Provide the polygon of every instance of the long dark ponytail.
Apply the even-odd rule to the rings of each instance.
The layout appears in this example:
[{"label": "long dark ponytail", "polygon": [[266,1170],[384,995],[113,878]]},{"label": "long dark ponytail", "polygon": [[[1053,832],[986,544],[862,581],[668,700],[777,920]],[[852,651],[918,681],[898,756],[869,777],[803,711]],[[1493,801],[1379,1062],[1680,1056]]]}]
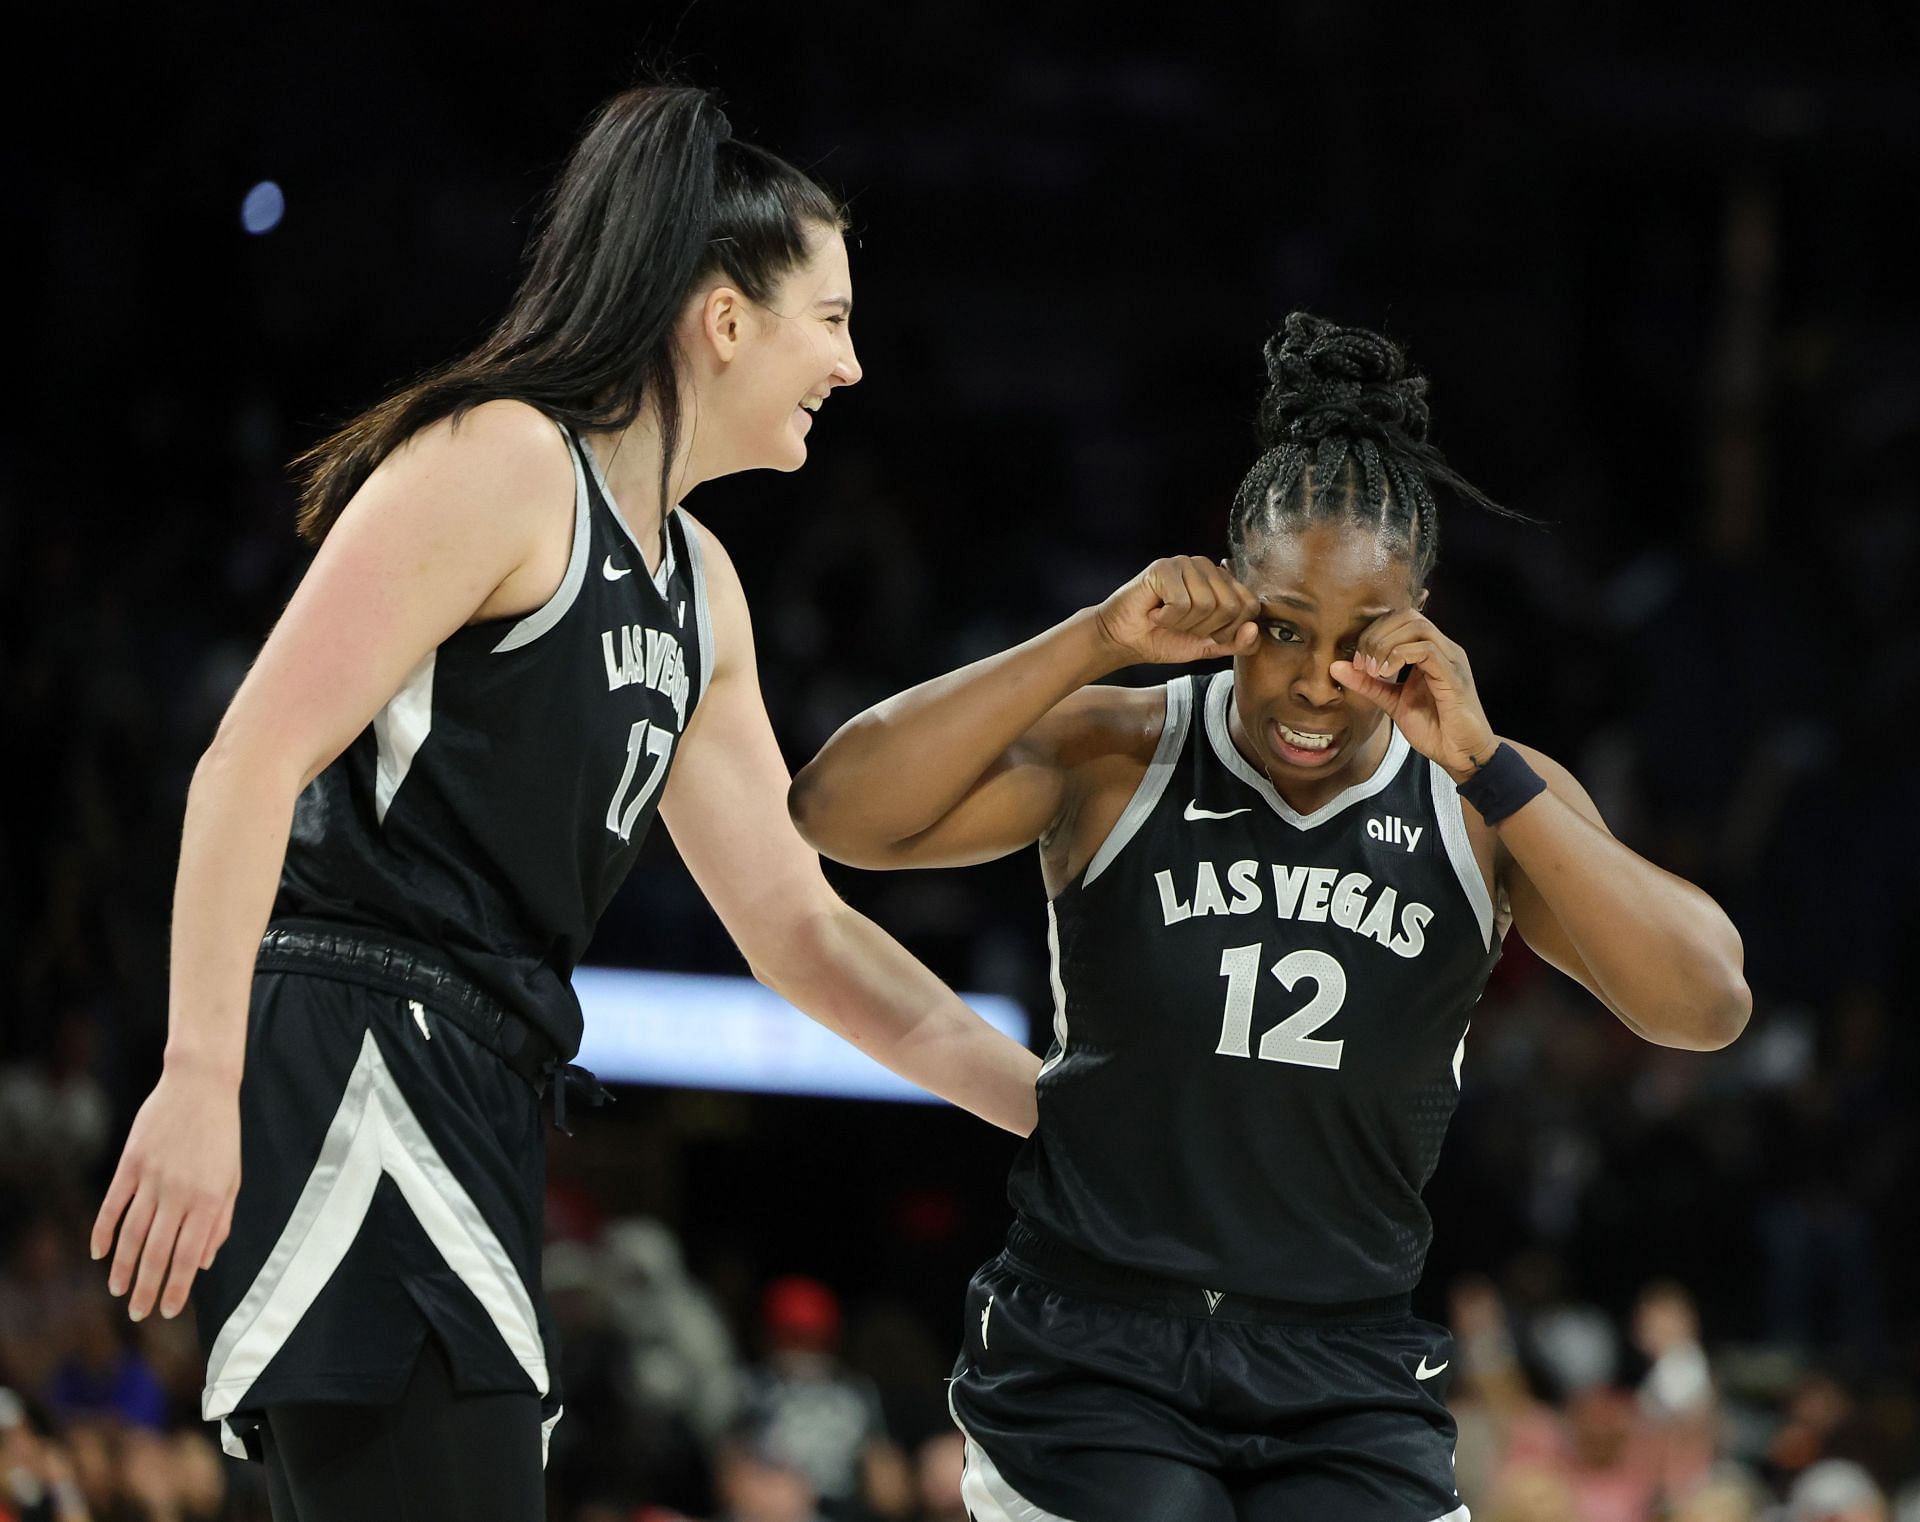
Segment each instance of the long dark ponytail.
[{"label": "long dark ponytail", "polygon": [[650,398],[657,411],[662,445],[661,503],[666,506],[681,419],[673,329],[687,296],[702,277],[718,271],[756,302],[768,300],[781,277],[806,259],[809,237],[819,228],[845,229],[844,208],[812,179],[768,151],[732,138],[728,121],[708,91],[661,84],[628,90],[604,105],[566,165],[544,212],[524,279],[500,324],[475,351],[429,373],[349,422],[293,462],[301,483],[298,525],[303,537],[317,545],[379,462],[421,428],[495,398],[520,399],[576,429],[624,429]]}]

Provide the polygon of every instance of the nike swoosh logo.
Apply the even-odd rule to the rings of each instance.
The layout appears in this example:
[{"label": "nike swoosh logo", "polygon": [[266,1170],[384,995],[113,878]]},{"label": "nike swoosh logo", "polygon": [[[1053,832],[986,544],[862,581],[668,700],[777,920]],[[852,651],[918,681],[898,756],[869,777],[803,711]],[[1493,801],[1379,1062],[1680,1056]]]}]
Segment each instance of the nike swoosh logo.
[{"label": "nike swoosh logo", "polygon": [[1450,1361],[1443,1361],[1440,1365],[1429,1368],[1424,1354],[1414,1374],[1417,1381],[1425,1381],[1434,1377],[1445,1370],[1449,1365]]},{"label": "nike swoosh logo", "polygon": [[623,568],[615,568],[610,555],[603,560],[602,574],[608,581],[615,581],[633,573],[631,567]]},{"label": "nike swoosh logo", "polygon": [[1221,820],[1228,819],[1251,811],[1250,806],[1226,812],[1218,812],[1201,809],[1195,799],[1186,806],[1184,817],[1187,821],[1196,821],[1204,819]]}]

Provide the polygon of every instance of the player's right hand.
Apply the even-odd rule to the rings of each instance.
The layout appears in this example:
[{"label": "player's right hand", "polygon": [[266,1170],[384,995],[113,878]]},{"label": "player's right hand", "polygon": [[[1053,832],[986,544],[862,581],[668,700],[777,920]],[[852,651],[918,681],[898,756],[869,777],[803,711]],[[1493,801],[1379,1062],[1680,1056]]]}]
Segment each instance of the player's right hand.
[{"label": "player's right hand", "polygon": [[1194,555],[1160,558],[1102,603],[1095,613],[1102,634],[1123,663],[1177,664],[1246,653],[1259,641],[1260,602],[1225,566]]},{"label": "player's right hand", "polygon": [[168,1067],[139,1111],[92,1230],[91,1251],[96,1261],[115,1248],[107,1285],[114,1296],[127,1295],[130,1319],[142,1320],[158,1303],[163,1316],[172,1318],[185,1306],[194,1275],[211,1264],[229,1229],[240,1180],[238,1086],[230,1079],[193,1066]]}]

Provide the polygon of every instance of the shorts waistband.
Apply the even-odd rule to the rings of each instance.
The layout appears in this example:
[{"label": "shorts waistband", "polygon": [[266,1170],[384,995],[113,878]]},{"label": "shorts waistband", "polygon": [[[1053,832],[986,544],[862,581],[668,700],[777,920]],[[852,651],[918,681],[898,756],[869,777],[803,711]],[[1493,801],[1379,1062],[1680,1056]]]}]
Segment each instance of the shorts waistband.
[{"label": "shorts waistband", "polygon": [[1411,1296],[1404,1294],[1338,1303],[1300,1302],[1215,1290],[1099,1260],[1041,1231],[1024,1218],[1016,1217],[1009,1230],[1004,1255],[1013,1268],[1063,1288],[1130,1305],[1182,1315],[1199,1315],[1227,1321],[1315,1325],[1345,1325],[1393,1320],[1411,1315]]},{"label": "shorts waistband", "polygon": [[545,1091],[549,1075],[563,1065],[559,1052],[544,1034],[474,983],[425,954],[366,932],[301,921],[276,921],[262,937],[256,967],[258,971],[304,973],[343,980],[419,1001],[497,1056],[539,1092]]}]

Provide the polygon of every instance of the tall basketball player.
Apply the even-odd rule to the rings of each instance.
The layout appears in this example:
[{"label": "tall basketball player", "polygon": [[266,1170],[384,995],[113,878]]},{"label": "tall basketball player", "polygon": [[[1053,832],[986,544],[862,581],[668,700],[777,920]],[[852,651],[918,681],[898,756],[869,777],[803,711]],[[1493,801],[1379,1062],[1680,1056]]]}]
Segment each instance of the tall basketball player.
[{"label": "tall basketball player", "polygon": [[798,469],[819,406],[861,376],[848,328],[852,294],[838,204],[772,153],[738,141],[703,92],[655,87],[620,95],[603,110],[566,166],[512,309],[481,347],[369,411],[309,454],[301,526],[318,553],[197,769],[189,795],[173,926],[170,1027],[163,1076],[138,1115],[92,1236],[133,1316],[178,1313],[192,1289],[209,1358],[203,1407],[234,1448],[267,1459],[275,1517],[309,1522],[396,1517],[524,1520],[541,1515],[543,1444],[560,1408],[538,1276],[543,1186],[540,1091],[563,1103],[583,1020],[568,978],[657,811],[758,977],[907,1077],[1022,1135],[1032,1128],[1036,1058],[981,1023],[885,934],[837,900],[784,810],[788,777],[764,712],[742,586],[720,542],[676,505],[699,482],[748,468]]},{"label": "tall basketball player", "polygon": [[[902,694],[850,722],[797,778],[790,800],[802,833],[830,856],[868,868],[971,864],[1038,841],[1047,894],[1055,1025],[1039,1086],[1040,1124],[1014,1166],[1007,1248],[973,1280],[951,1404],[968,1440],[966,1495],[976,1522],[1298,1522],[1465,1522],[1452,1475],[1448,1334],[1408,1313],[1431,1234],[1421,1197],[1457,1099],[1468,1020],[1510,928],[1651,1042],[1707,1050],[1732,1041],[1749,1015],[1739,936],[1714,901],[1614,840],[1581,785],[1556,761],[1497,735],[1476,694],[1466,654],[1425,613],[1437,539],[1433,481],[1478,498],[1429,445],[1426,383],[1386,339],[1296,314],[1269,345],[1262,453],[1235,498],[1228,561],[1161,559],[1105,601],[1018,647]],[[1120,667],[1232,656],[1232,668],[1138,691],[1091,684]]]}]

